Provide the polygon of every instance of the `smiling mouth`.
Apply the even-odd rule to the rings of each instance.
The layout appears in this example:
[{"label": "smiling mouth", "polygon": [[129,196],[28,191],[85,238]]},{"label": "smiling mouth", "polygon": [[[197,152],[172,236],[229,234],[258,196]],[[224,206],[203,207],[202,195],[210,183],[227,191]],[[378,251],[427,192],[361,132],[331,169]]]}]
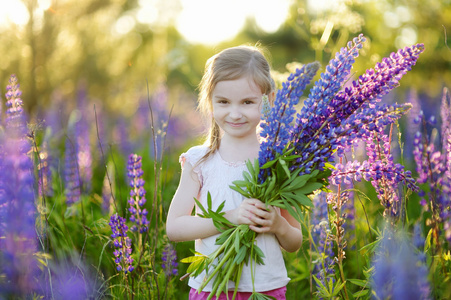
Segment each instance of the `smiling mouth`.
[{"label": "smiling mouth", "polygon": [[246,123],[237,123],[227,122],[229,126],[234,127],[239,127],[245,124]]}]

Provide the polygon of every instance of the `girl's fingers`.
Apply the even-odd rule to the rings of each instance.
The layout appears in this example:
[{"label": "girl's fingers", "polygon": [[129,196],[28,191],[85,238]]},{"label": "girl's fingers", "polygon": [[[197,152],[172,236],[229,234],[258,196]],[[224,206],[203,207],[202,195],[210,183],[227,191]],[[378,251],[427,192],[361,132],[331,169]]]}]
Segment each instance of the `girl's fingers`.
[{"label": "girl's fingers", "polygon": [[253,225],[249,225],[249,228],[255,232],[260,233],[262,233],[269,232],[270,228],[268,227],[260,227]]}]

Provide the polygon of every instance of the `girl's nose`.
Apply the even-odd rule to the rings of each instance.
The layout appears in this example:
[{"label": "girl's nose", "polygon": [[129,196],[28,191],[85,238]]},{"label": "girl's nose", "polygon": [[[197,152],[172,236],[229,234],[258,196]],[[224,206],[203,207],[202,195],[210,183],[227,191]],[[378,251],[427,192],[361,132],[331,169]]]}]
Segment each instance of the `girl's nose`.
[{"label": "girl's nose", "polygon": [[240,119],[242,116],[242,114],[240,110],[238,109],[231,109],[230,113],[229,114],[230,117],[234,119]]}]

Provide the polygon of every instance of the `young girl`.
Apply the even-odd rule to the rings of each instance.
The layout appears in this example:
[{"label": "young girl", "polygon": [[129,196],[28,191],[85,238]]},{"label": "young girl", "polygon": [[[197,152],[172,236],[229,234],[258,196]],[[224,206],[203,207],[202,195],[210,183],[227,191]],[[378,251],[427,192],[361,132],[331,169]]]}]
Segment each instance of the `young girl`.
[{"label": "young girl", "polygon": [[[248,299],[253,290],[285,300],[286,286],[289,281],[282,255],[281,248],[291,252],[298,251],[302,242],[302,232],[299,224],[287,211],[271,207],[267,209],[259,199],[245,199],[229,187],[233,181],[243,179],[243,171],[247,171],[245,163],[248,159],[252,162],[258,157],[259,147],[259,138],[256,132],[260,121],[263,94],[274,97],[273,82],[270,73],[270,67],[261,50],[255,47],[241,46],[227,49],[215,55],[207,61],[205,73],[200,84],[199,107],[204,114],[211,117],[211,126],[207,142],[203,145],[193,147],[181,155],[182,175],[168,213],[166,229],[169,239],[176,242],[195,240],[195,250],[205,255],[212,253],[218,246],[215,241],[219,234],[211,219],[193,216],[192,211],[195,205],[194,197],[207,207],[207,195],[210,191],[214,211],[224,201],[225,218],[236,224],[248,224],[250,229],[258,233],[256,240],[265,256],[263,265],[249,264],[244,266],[241,279],[239,283],[237,299]],[[207,299],[212,287],[212,280],[199,294],[197,290],[203,282],[205,274],[196,277],[190,277],[189,284],[191,290],[189,299]],[[229,297],[233,295],[234,283],[230,282],[229,287],[231,291]],[[219,299],[226,299],[226,295],[222,295]]]}]

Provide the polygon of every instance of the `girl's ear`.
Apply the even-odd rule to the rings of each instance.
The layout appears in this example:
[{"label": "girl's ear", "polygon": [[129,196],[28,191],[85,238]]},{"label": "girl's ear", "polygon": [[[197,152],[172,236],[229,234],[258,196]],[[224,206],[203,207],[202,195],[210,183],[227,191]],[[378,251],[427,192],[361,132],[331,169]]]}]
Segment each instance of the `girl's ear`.
[{"label": "girl's ear", "polygon": [[275,100],[276,93],[274,89],[270,94],[269,92],[268,99],[271,105],[273,105]]}]

